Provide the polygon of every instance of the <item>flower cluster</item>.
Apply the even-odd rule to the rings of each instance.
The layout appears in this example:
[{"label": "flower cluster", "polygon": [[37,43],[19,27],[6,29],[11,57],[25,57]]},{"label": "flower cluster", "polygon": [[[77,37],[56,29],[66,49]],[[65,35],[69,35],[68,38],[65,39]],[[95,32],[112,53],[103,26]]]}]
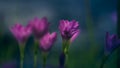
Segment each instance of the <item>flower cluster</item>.
[{"label": "flower cluster", "polygon": [[35,38],[39,40],[40,46],[43,50],[46,50],[50,48],[56,39],[57,35],[56,32],[53,32],[50,36],[50,33],[48,31],[49,24],[47,20],[47,18],[43,17],[42,19],[36,18],[35,18],[29,22],[27,26],[25,27],[24,27],[19,23],[15,24],[14,26],[10,28],[10,30],[14,36],[18,41],[20,43],[25,43],[30,35],[33,33],[35,37]]},{"label": "flower cluster", "polygon": [[[23,67],[24,50],[25,47],[23,46],[21,46],[22,45],[20,44],[25,45],[26,42],[29,37],[29,36],[33,35],[35,40],[34,51],[34,68],[36,68],[37,64],[36,66],[37,58],[37,56],[38,46],[42,52],[43,58],[43,68],[45,68],[46,64],[46,61],[48,53],[51,49],[57,38],[57,33],[55,32],[50,33],[49,30],[49,23],[46,17],[44,17],[40,19],[36,17],[36,18],[33,19],[29,21],[26,27],[23,26],[19,23],[15,24],[14,26],[10,28],[10,30],[18,42],[20,46],[21,64],[21,68]],[[67,62],[66,62],[68,58],[69,48],[70,44],[77,38],[80,32],[79,26],[79,22],[74,20],[69,21],[67,20],[60,20],[59,24],[59,28],[58,26],[62,39],[62,51],[59,58],[60,67],[67,67],[64,65],[67,65]],[[111,35],[107,32],[106,31],[105,44],[106,42],[105,49],[104,53],[105,53],[102,61],[101,68],[103,68],[104,64],[104,63],[111,53],[115,51],[119,46],[120,44],[120,39],[116,36],[118,35]]]},{"label": "flower cluster", "polygon": [[[14,26],[10,28],[10,30],[15,37],[18,41],[20,43],[25,43],[30,35],[33,33],[33,35],[34,35],[36,39],[41,40],[39,41],[40,45],[40,48],[42,48],[42,50],[49,50],[56,39],[57,35],[56,32],[54,32],[50,35],[49,31],[48,33],[49,25],[49,24],[46,17],[44,17],[40,19],[36,17],[37,18],[33,18],[35,19],[29,21],[27,26],[25,27],[24,27],[19,23],[15,24]],[[61,35],[64,40],[70,40],[72,42],[78,35],[80,31],[79,29],[79,25],[77,21],[73,20],[71,21],[65,20],[61,20],[60,23],[59,28]]]},{"label": "flower cluster", "polygon": [[[19,23],[15,24],[14,26],[10,28],[10,30],[18,42],[20,44],[25,44],[27,40],[29,37],[30,35],[31,37],[32,33],[35,39],[34,52],[34,64],[35,68],[36,68],[37,57],[37,53],[38,47],[37,47],[39,44],[39,47],[41,50],[43,54],[43,59],[44,57],[43,61],[44,65],[43,63],[44,67],[46,63],[46,58],[47,54],[50,50],[55,42],[57,38],[57,34],[56,32],[50,33],[49,30],[49,25],[48,21],[46,17],[44,17],[40,19],[36,17],[36,18],[33,19],[29,21],[26,27],[24,27]],[[67,41],[66,43],[69,43],[68,41],[70,41],[70,43],[75,39],[78,35],[80,31],[79,28],[79,24],[78,22],[74,20],[70,21],[66,20],[61,20],[60,23],[59,28],[61,35],[63,39],[63,41]],[[24,50],[25,47],[20,45],[21,63],[21,68],[23,67]],[[64,51],[67,45],[68,44],[63,45],[65,46],[63,50]],[[61,60],[65,61],[65,58],[67,57],[65,57],[62,59]],[[66,55],[66,53],[62,52],[63,55]],[[68,52],[68,49],[67,50]]]}]

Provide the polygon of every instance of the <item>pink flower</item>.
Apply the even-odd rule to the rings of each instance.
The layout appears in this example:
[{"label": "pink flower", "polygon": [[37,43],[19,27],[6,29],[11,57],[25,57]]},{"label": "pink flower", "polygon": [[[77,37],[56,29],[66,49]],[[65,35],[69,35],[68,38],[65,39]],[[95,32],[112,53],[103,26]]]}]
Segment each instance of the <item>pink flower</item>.
[{"label": "pink flower", "polygon": [[65,40],[70,40],[70,42],[74,41],[74,40],[79,34],[80,33],[79,26],[78,22],[74,20],[70,21],[66,20],[61,20],[60,23],[59,28],[61,35],[64,41]]},{"label": "pink flower", "polygon": [[23,43],[22,44],[26,42],[31,33],[31,30],[29,26],[24,27],[20,24],[19,23],[15,24],[12,28],[11,26],[10,30],[19,43]]},{"label": "pink flower", "polygon": [[51,33],[53,34],[47,33],[41,38],[39,44],[40,42],[40,48],[44,51],[49,51],[53,44],[56,40],[57,36],[57,33],[55,32]]},{"label": "pink flower", "polygon": [[35,38],[39,39],[40,38],[45,34],[48,32],[48,28],[49,24],[47,20],[47,18],[43,17],[42,19],[36,18],[35,18],[29,22],[30,27],[31,26],[33,34],[34,34]]}]

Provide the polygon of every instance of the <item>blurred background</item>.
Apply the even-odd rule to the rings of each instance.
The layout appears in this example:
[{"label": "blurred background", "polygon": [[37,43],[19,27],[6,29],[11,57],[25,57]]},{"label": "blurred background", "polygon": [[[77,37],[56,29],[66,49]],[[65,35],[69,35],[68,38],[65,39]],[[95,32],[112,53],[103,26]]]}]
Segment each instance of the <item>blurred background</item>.
[{"label": "blurred background", "polygon": [[[68,0],[0,0],[0,68],[19,68],[19,52],[18,43],[9,30],[10,27],[12,26],[16,23],[21,23],[26,26],[27,22],[35,17],[43,18],[41,17],[47,17],[49,22],[50,22],[50,32],[56,31],[58,35],[58,36],[57,40],[52,49],[48,57],[47,64],[49,66],[52,68],[58,68],[59,63],[59,59],[58,59],[60,54],[62,45],[62,41],[59,30],[58,29],[59,21],[62,19],[66,19],[71,20],[75,19],[75,20],[79,21],[80,27],[81,32],[78,38],[70,45],[69,54],[69,67],[72,68],[99,68],[102,57],[105,44],[105,34],[106,32],[110,32],[110,34],[116,34],[117,15],[116,8],[116,0]],[[33,68],[33,43],[33,39],[34,38],[30,37],[26,45],[25,54],[24,68]],[[106,63],[104,68],[117,68],[116,65],[116,52],[114,52],[111,56]],[[41,68],[41,62],[42,64],[41,55],[39,52],[38,67],[39,68]]]}]

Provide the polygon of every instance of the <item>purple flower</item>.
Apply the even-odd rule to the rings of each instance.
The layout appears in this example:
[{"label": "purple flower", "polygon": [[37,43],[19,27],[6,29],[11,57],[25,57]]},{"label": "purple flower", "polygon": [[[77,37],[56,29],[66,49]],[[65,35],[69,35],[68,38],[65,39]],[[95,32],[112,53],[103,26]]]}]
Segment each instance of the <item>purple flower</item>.
[{"label": "purple flower", "polygon": [[117,48],[120,43],[120,41],[117,36],[118,35],[111,35],[111,37],[107,31],[106,33],[106,43],[105,50],[107,54],[111,53],[113,51]]},{"label": "purple flower", "polygon": [[42,19],[36,18],[35,18],[29,22],[30,27],[31,26],[33,33],[35,37],[35,38],[39,39],[40,38],[45,34],[48,32],[48,28],[49,24],[47,20],[47,18],[43,17]]},{"label": "purple flower", "polygon": [[20,24],[19,23],[15,24],[12,28],[11,26],[10,30],[14,36],[21,45],[21,43],[24,44],[27,40],[28,38],[31,34],[31,30],[29,26],[24,27]]},{"label": "purple flower", "polygon": [[49,51],[53,44],[56,40],[57,36],[57,33],[55,32],[51,33],[53,34],[47,33],[41,38],[39,44],[40,42],[40,48],[44,51]]},{"label": "purple flower", "polygon": [[66,20],[61,20],[60,23],[59,28],[61,35],[64,41],[65,40],[70,40],[70,42],[74,41],[74,40],[79,34],[80,33],[79,26],[78,22],[74,20],[70,21]]}]

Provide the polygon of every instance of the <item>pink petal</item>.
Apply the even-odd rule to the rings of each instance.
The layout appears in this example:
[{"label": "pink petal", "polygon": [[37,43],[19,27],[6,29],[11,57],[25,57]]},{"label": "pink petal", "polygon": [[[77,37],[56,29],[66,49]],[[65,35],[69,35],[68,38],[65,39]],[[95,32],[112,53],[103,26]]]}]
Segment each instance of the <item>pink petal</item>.
[{"label": "pink petal", "polygon": [[71,43],[76,39],[80,32],[80,30],[78,30],[72,37],[70,40]]},{"label": "pink petal", "polygon": [[55,32],[53,32],[50,37],[52,40],[53,41],[55,41],[57,37],[57,33]]},{"label": "pink petal", "polygon": [[60,20],[59,30],[62,31],[64,30],[64,26],[65,26],[64,20]]}]

